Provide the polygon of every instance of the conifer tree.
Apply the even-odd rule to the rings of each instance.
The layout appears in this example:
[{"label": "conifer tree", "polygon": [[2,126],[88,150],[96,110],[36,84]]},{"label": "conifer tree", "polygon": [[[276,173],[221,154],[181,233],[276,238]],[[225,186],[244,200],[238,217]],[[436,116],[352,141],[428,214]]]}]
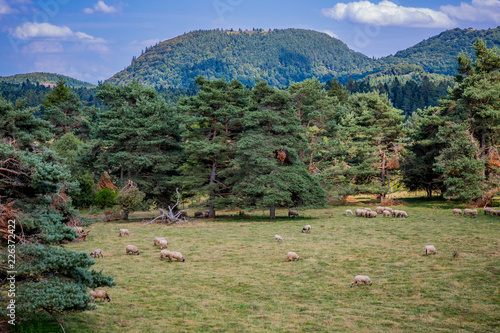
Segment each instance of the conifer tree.
[{"label": "conifer tree", "polygon": [[180,100],[176,107],[185,115],[184,119],[187,129],[184,148],[189,156],[183,171],[183,182],[188,190],[204,194],[209,196],[209,217],[215,217],[215,208],[218,204],[225,205],[231,200],[231,186],[226,182],[231,173],[231,163],[235,155],[235,145],[237,137],[241,130],[240,118],[247,107],[247,98],[248,92],[240,82],[235,80],[228,83],[223,79],[209,81],[200,76],[196,80],[199,90],[198,95]]},{"label": "conifer tree", "polygon": [[245,114],[242,120],[243,130],[237,144],[237,154],[232,163],[236,171],[230,182],[234,184],[233,195],[240,199],[240,206],[249,207],[266,208],[270,210],[270,218],[275,219],[275,209],[279,207],[323,205],[325,201],[325,193],[318,182],[307,172],[307,168],[299,158],[299,152],[304,146],[300,128],[300,121],[295,110],[290,106],[291,98],[288,92],[269,87],[267,83],[259,81],[252,90],[250,108]]},{"label": "conifer tree", "polygon": [[154,89],[142,86],[135,81],[123,87],[112,86],[108,84],[100,84],[96,96],[102,100],[103,108],[97,116],[98,126],[97,130],[98,144],[94,148],[97,152],[97,160],[95,164],[101,172],[108,172],[118,177],[123,187],[129,179],[135,182],[140,190],[146,194],[146,199],[154,199],[163,204],[167,204],[175,193],[175,186],[172,182],[172,178],[178,174],[178,168],[182,162],[183,154],[180,145],[180,139],[179,121],[173,109],[167,106]]}]

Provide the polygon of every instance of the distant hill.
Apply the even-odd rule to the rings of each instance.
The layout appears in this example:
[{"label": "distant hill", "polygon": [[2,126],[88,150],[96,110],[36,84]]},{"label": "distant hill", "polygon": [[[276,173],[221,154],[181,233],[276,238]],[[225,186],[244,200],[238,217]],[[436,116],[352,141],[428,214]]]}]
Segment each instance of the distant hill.
[{"label": "distant hill", "polygon": [[350,76],[357,77],[373,69],[374,61],[360,53],[351,50],[341,41],[319,32],[299,29],[235,31],[212,30],[206,31],[195,31],[160,43],[148,49],[140,56],[132,59],[132,64],[106,81],[112,84],[126,84],[134,79],[143,84],[159,87],[169,87],[186,88],[193,84],[195,78],[201,74],[208,79],[224,78],[228,80],[237,79],[243,83],[252,85],[259,79],[276,86],[287,86],[292,81],[296,82],[316,76],[322,82],[338,77],[346,79]]},{"label": "distant hill", "polygon": [[381,62],[380,67],[384,68],[384,65],[405,64],[419,65],[427,72],[448,75],[455,75],[457,66],[457,57],[462,52],[472,57],[474,56],[473,43],[479,38],[484,40],[489,48],[496,47],[500,47],[500,27],[486,30],[462,29],[456,29],[448,30],[421,42],[405,50],[399,51],[393,56],[383,58],[378,60]]},{"label": "distant hill", "polygon": [[67,83],[65,84],[74,88],[91,88],[95,87],[95,85],[66,76],[58,74],[38,72],[33,72],[35,73],[20,74],[4,77],[0,77],[0,83],[14,84],[21,85],[26,82],[26,80],[33,84],[37,83],[44,86],[51,87],[55,86],[60,78],[63,78]]}]

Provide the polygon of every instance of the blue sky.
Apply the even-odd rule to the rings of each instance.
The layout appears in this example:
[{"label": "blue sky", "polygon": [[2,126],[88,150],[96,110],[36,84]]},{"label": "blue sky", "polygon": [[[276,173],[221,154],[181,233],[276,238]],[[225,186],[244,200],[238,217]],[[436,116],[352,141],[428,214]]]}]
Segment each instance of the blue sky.
[{"label": "blue sky", "polygon": [[395,0],[343,1],[311,0],[307,1],[275,0],[160,0],[153,1],[125,0],[94,0],[90,1],[64,0],[0,0],[0,76],[39,71],[63,74],[92,83],[107,79],[130,64],[132,56],[138,56],[145,47],[190,31],[202,29],[302,28],[324,32],[343,41],[351,48],[368,56],[382,57],[406,48],[448,29],[457,28],[470,28],[481,29],[494,28],[500,25],[500,0],[468,0],[462,1],[440,0]]}]

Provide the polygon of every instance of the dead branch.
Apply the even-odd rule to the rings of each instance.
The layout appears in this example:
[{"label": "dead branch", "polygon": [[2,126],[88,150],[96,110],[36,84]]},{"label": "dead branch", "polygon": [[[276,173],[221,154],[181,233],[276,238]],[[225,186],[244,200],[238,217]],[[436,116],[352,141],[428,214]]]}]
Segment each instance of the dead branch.
[{"label": "dead branch", "polygon": [[161,219],[162,223],[167,220],[167,224],[173,224],[185,218],[185,213],[187,210],[182,211],[182,210],[175,213],[174,212],[175,207],[177,207],[180,201],[180,195],[178,191],[178,189],[176,189],[177,196],[177,200],[176,204],[172,207],[168,206],[168,212],[160,208],[160,213],[162,214],[158,216],[152,220],[144,224],[145,225],[151,224],[152,223],[159,219]]}]

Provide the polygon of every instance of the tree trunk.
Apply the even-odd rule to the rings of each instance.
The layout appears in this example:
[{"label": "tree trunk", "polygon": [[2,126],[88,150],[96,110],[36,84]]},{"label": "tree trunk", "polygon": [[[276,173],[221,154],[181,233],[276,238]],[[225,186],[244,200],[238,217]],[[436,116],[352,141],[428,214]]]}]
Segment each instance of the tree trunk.
[{"label": "tree trunk", "polygon": [[381,151],[382,157],[381,167],[382,171],[381,176],[381,180],[382,186],[385,186],[385,157],[385,152]]},{"label": "tree trunk", "polygon": [[270,219],[276,219],[275,211],[275,207],[274,205],[270,207]]},{"label": "tree trunk", "polygon": [[122,183],[124,175],[124,168],[122,164],[120,167],[120,182]]},{"label": "tree trunk", "polygon": [[[210,196],[209,197],[210,204],[209,209],[209,218],[215,218],[215,212],[213,204],[213,200],[215,199],[215,194],[212,189]],[[216,161],[214,161],[212,166],[212,170],[210,178],[209,184],[211,184],[215,183],[216,171],[217,165]]]}]

